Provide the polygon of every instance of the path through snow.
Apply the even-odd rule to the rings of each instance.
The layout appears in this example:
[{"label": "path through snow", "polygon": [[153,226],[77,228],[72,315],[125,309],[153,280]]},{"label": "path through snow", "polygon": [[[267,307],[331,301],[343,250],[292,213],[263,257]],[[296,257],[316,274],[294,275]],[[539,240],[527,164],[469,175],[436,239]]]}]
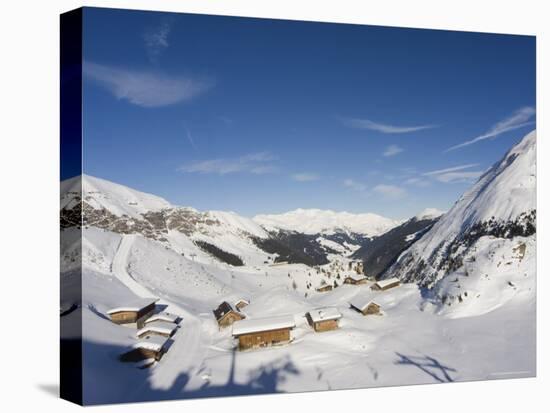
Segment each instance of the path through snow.
[{"label": "path through snow", "polygon": [[[166,311],[177,315],[183,319],[177,332],[172,338],[173,342],[169,350],[156,366],[152,369],[149,385],[156,389],[169,389],[181,374],[186,374],[191,378],[199,369],[210,343],[208,335],[204,336],[202,332],[201,320],[178,305],[160,296],[158,304],[166,306]],[[123,235],[112,264],[112,271],[119,280],[136,295],[140,297],[156,297],[151,291],[136,280],[128,271],[128,263],[132,247],[137,235]]]}]

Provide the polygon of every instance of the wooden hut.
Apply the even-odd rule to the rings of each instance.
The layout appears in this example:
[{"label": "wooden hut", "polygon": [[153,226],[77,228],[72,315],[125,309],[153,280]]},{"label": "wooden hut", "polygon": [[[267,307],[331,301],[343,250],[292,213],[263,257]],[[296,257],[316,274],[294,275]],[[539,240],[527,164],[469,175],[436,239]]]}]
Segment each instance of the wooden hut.
[{"label": "wooden hut", "polygon": [[[168,338],[160,336],[148,336],[141,339],[128,348],[124,353],[119,356],[119,360],[126,362],[145,362],[150,361],[152,363],[161,359],[167,348]],[[139,364],[143,365],[144,363]]]},{"label": "wooden hut", "polygon": [[179,324],[179,317],[176,315],[166,312],[160,312],[152,315],[143,322],[146,326],[148,323],[159,322],[159,321],[164,322],[176,324]]},{"label": "wooden hut", "polygon": [[249,305],[251,303],[247,300],[243,299],[239,299],[235,304],[235,308],[239,311],[243,308]]},{"label": "wooden hut", "polygon": [[323,283],[325,284],[322,284],[318,287],[315,290],[315,291],[320,292],[327,292],[332,290],[333,288],[334,287],[330,284],[329,284]]},{"label": "wooden hut", "polygon": [[368,280],[367,279],[364,275],[356,274],[351,274],[344,279],[344,284],[355,285],[357,285],[366,284]]},{"label": "wooden hut", "polygon": [[153,321],[145,324],[142,328],[137,331],[136,336],[139,338],[143,338],[147,336],[157,335],[167,337],[171,337],[174,333],[177,328],[176,324],[164,321]]},{"label": "wooden hut", "polygon": [[361,295],[362,296],[354,297],[350,302],[350,306],[365,316],[368,315],[381,315],[380,309],[381,309],[380,305],[367,296]]},{"label": "wooden hut", "polygon": [[151,316],[155,309],[155,303],[159,300],[155,298],[140,298],[128,302],[119,307],[113,308],[107,311],[111,321],[117,324],[129,324],[136,323],[140,327],[142,326],[145,320]]},{"label": "wooden hut", "polygon": [[316,309],[306,313],[306,318],[311,327],[317,332],[321,332],[326,331],[337,329],[339,326],[339,319],[342,318],[342,314],[334,307],[328,307],[326,308],[322,308]]},{"label": "wooden hut", "polygon": [[290,330],[295,327],[294,316],[279,316],[266,318],[244,320],[236,322],[233,326],[232,335],[238,339],[238,344],[239,350],[243,350],[270,346],[287,343],[291,341]]},{"label": "wooden hut", "polygon": [[230,304],[224,301],[213,311],[215,317],[217,322],[220,327],[226,327],[233,324],[236,320],[237,321],[241,320],[246,317],[240,313],[234,310],[233,309]]},{"label": "wooden hut", "polygon": [[387,279],[376,281],[371,287],[372,290],[379,291],[385,291],[392,288],[399,286],[401,284],[399,279],[395,277]]}]

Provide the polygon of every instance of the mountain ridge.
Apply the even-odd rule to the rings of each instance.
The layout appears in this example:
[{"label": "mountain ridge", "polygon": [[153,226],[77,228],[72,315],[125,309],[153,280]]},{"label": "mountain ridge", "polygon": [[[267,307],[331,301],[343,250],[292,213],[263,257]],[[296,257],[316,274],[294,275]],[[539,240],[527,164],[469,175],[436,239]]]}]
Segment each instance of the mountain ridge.
[{"label": "mountain ridge", "polygon": [[[323,227],[330,229],[324,233],[306,233],[260,225],[257,221],[229,211],[202,211],[189,207],[176,206],[161,197],[143,192],[100,178],[85,175],[62,182],[61,213],[61,225],[65,228],[73,226],[95,227],[121,234],[140,234],[147,238],[169,245],[181,241],[180,234],[200,248],[228,264],[241,263],[242,254],[256,257],[255,261],[302,263],[311,266],[328,264],[328,255],[340,252],[346,256],[362,245],[372,234],[376,234],[393,225],[395,221],[373,214],[355,214],[318,210],[298,210],[311,215],[318,214],[317,224],[325,219],[337,217],[339,225],[334,228],[331,221]],[[368,234],[352,232],[349,225],[341,224],[346,219],[368,226]],[[257,256],[259,251],[266,256],[261,259]],[[328,244],[337,247],[338,252]]]},{"label": "mountain ridge", "polygon": [[384,273],[383,278],[395,276],[406,282],[414,282],[424,287],[436,290],[440,298],[451,295],[455,298],[460,296],[449,292],[449,283],[440,282],[448,277],[455,278],[456,274],[467,274],[475,272],[472,268],[480,257],[478,251],[482,249],[492,256],[498,251],[504,256],[512,254],[507,250],[502,250],[502,241],[507,240],[518,240],[506,248],[525,248],[520,245],[530,245],[529,239],[536,235],[536,131],[532,131],[506,153],[503,158],[486,171],[473,186],[461,196],[450,210],[446,213],[417,241],[399,257],[395,264]]},{"label": "mountain ridge", "polygon": [[362,234],[368,236],[376,236],[392,228],[401,222],[372,213],[365,213],[355,214],[344,211],[323,210],[314,208],[310,209],[300,208],[280,214],[260,214],[253,217],[252,219],[270,231],[283,230],[300,232],[306,234],[321,234],[325,233],[329,234],[337,232],[346,232]]}]

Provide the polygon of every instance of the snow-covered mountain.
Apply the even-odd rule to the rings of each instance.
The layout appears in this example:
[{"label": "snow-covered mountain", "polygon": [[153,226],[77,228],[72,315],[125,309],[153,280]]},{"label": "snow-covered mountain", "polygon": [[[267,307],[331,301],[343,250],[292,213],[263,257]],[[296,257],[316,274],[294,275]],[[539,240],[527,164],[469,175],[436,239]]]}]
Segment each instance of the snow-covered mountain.
[{"label": "snow-covered mountain", "polygon": [[160,197],[150,194],[134,190],[122,185],[102,179],[89,176],[90,175],[83,175],[61,182],[61,193],[65,195],[61,199],[61,208],[65,207],[70,200],[75,199],[70,195],[79,194],[82,189],[83,200],[92,208],[100,210],[105,208],[112,214],[120,217],[125,215],[134,218],[141,218],[141,214],[149,212],[155,212],[172,207],[169,202]]},{"label": "snow-covered mountain", "polygon": [[[535,267],[532,261],[524,258],[530,256],[534,257],[536,224],[536,131],[527,135],[500,160],[484,173],[473,187],[464,194],[446,214],[424,235],[399,257],[398,261],[385,273],[384,277],[397,276],[405,281],[414,282],[434,290],[438,297],[445,301],[463,300],[465,291],[468,297],[467,285],[477,293],[484,288],[478,285],[478,277],[489,277],[489,268],[482,269],[477,266],[493,263],[495,268],[491,269],[493,278],[512,266],[519,275],[534,274]],[[507,274],[506,279],[499,279],[499,285],[517,285]],[[500,290],[496,286],[490,294],[497,296]],[[472,280],[471,273],[477,278]]]},{"label": "snow-covered mountain", "polygon": [[[349,255],[372,237],[381,233],[394,226],[398,222],[373,214],[354,214],[317,210],[299,210],[278,216],[247,218],[233,212],[217,211],[199,211],[193,208],[174,206],[163,198],[142,192],[102,179],[85,175],[81,178],[73,178],[62,183],[61,214],[61,226],[67,228],[81,223],[86,227],[94,227],[120,234],[137,234],[161,243],[181,253],[201,257],[200,251],[225,263],[233,265],[251,265],[268,262],[279,262],[302,263],[310,266],[327,264],[329,254]],[[273,222],[286,220],[285,224],[274,227]],[[79,195],[82,186],[82,200]]]},{"label": "snow-covered mountain", "polygon": [[442,216],[445,212],[436,208],[426,208],[415,216],[414,219],[419,220],[423,220],[436,219]]},{"label": "snow-covered mountain", "polygon": [[306,234],[333,234],[339,232],[345,232],[359,234],[366,236],[375,236],[385,232],[399,224],[400,222],[371,213],[355,214],[344,212],[336,212],[331,210],[309,209],[298,209],[281,214],[265,215],[257,215],[252,219],[269,231],[279,230],[294,231]]}]

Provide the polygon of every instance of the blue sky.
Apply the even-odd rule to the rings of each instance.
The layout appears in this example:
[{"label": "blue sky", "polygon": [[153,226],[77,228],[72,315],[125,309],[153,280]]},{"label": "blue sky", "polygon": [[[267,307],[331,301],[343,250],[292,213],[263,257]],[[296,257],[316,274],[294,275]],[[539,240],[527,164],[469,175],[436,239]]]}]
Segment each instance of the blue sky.
[{"label": "blue sky", "polygon": [[202,209],[232,210],[249,217],[259,213],[279,213],[298,208],[315,208],[375,213],[394,218],[406,218],[429,206],[447,210],[467,187],[535,125],[535,37],[392,28],[87,8],[84,14],[84,172],[161,196],[176,204]]}]

